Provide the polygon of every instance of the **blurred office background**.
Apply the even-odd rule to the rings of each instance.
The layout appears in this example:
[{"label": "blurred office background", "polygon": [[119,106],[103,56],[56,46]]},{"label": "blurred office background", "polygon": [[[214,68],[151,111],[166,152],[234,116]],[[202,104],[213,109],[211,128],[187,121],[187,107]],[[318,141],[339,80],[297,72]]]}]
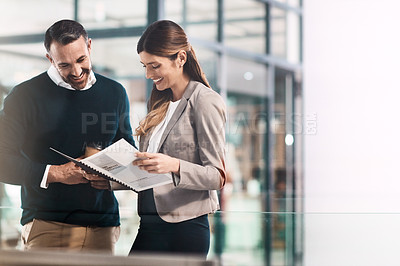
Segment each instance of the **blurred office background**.
[{"label": "blurred office background", "polygon": [[[302,217],[284,214],[303,211],[302,129],[302,5],[300,0],[204,0],[42,0],[1,0],[0,5],[2,12],[0,19],[0,72],[1,94],[3,98],[11,88],[20,82],[46,70],[49,66],[42,43],[45,30],[54,22],[63,18],[76,19],[84,25],[93,41],[92,60],[95,71],[112,77],[124,85],[130,98],[132,123],[135,127],[146,112],[145,106],[151,83],[145,80],[144,72],[136,52],[136,42],[148,23],[161,18],[173,20],[181,25],[186,31],[212,87],[224,97],[228,110],[228,121],[226,131],[227,168],[230,181],[220,193],[222,211],[210,216],[212,227],[212,243],[209,258],[216,258],[224,265],[295,265],[296,261],[301,265],[303,250]],[[19,229],[19,187],[6,185],[3,190],[1,236],[3,246],[18,246]],[[122,232],[117,249],[117,255],[126,255],[134,239],[138,224],[136,209],[136,198],[134,192],[118,191],[117,196],[121,205]]]},{"label": "blurred office background", "polygon": [[[223,265],[396,265],[395,241],[399,238],[400,202],[396,156],[399,150],[397,138],[398,91],[397,70],[400,43],[395,26],[400,24],[399,5],[393,0],[374,1],[370,0],[203,0],[0,0],[0,103],[11,88],[20,82],[46,70],[49,65],[42,42],[45,30],[54,22],[63,18],[77,19],[85,26],[93,40],[92,58],[94,70],[118,80],[126,87],[131,103],[131,120],[134,127],[146,113],[145,104],[151,84],[146,80],[136,50],[136,42],[148,23],[161,18],[174,20],[184,27],[212,86],[226,101],[229,115],[226,133],[229,182],[220,194],[223,209],[210,217],[212,225],[212,242],[209,258],[218,260]],[[17,248],[20,228],[19,187],[7,185],[1,187],[0,235],[2,248]],[[120,201],[122,234],[117,246],[117,255],[126,255],[135,236],[138,224],[135,193],[118,191],[116,195]]]}]

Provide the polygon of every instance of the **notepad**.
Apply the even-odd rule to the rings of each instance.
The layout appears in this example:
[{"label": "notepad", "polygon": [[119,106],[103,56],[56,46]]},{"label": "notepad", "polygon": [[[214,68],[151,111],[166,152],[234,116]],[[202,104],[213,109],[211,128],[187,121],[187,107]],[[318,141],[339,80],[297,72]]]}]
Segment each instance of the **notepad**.
[{"label": "notepad", "polygon": [[88,173],[95,174],[112,181],[114,181],[132,190],[137,192],[151,188],[172,183],[172,173],[160,174],[149,173],[132,164],[133,160],[137,160],[134,153],[139,151],[124,139],[120,139],[120,140],[109,146],[103,150],[93,155],[81,160],[75,159],[51,147],[49,148],[74,163]]}]

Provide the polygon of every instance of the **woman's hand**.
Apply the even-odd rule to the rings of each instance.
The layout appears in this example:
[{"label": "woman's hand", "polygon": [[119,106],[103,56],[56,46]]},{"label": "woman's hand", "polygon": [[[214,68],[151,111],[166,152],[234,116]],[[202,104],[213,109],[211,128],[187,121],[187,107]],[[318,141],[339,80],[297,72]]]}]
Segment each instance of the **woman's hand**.
[{"label": "woman's hand", "polygon": [[180,166],[180,161],[177,159],[164,154],[158,153],[138,152],[134,155],[136,155],[137,159],[133,161],[133,165],[137,165],[140,169],[145,170],[150,173],[157,173],[159,174],[172,172],[178,175]]}]

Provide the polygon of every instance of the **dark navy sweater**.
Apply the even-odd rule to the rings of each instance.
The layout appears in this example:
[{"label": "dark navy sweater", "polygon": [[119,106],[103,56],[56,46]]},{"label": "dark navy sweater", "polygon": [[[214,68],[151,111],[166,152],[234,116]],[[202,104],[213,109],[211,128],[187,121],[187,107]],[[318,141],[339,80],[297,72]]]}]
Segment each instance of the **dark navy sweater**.
[{"label": "dark navy sweater", "polygon": [[132,132],[129,120],[129,104],[125,90],[120,84],[103,76],[96,74],[96,82],[89,90],[81,91],[65,89],[54,84],[45,72],[32,79],[17,85],[5,99],[4,107],[0,114],[0,182],[21,185],[22,216],[21,224],[25,224],[34,218],[80,225],[107,226],[114,226],[119,225],[119,217],[118,204],[112,191],[94,189],[88,184],[68,185],[60,183],[50,183],[48,189],[40,188],[40,183],[43,177],[46,165],[61,165],[68,161],[48,148],[52,147],[76,158],[84,154],[85,147],[93,143],[105,147],[122,138],[133,144]]}]

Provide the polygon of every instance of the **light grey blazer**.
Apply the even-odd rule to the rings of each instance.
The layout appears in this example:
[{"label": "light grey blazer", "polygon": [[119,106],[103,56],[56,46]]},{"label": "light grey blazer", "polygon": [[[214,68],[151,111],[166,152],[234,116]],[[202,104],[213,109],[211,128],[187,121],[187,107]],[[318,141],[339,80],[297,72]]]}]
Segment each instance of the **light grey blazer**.
[{"label": "light grey blazer", "polygon": [[[180,159],[180,166],[179,175],[173,175],[173,183],[153,188],[154,199],[158,214],[164,221],[175,223],[194,218],[205,214],[212,213],[219,209],[219,204],[216,190],[220,189],[224,186],[226,178],[225,161],[225,139],[226,107],[220,95],[200,82],[190,81],[179,104],[178,105],[161,138],[158,152]],[[148,146],[151,133],[140,138],[140,151],[146,151]]]}]

